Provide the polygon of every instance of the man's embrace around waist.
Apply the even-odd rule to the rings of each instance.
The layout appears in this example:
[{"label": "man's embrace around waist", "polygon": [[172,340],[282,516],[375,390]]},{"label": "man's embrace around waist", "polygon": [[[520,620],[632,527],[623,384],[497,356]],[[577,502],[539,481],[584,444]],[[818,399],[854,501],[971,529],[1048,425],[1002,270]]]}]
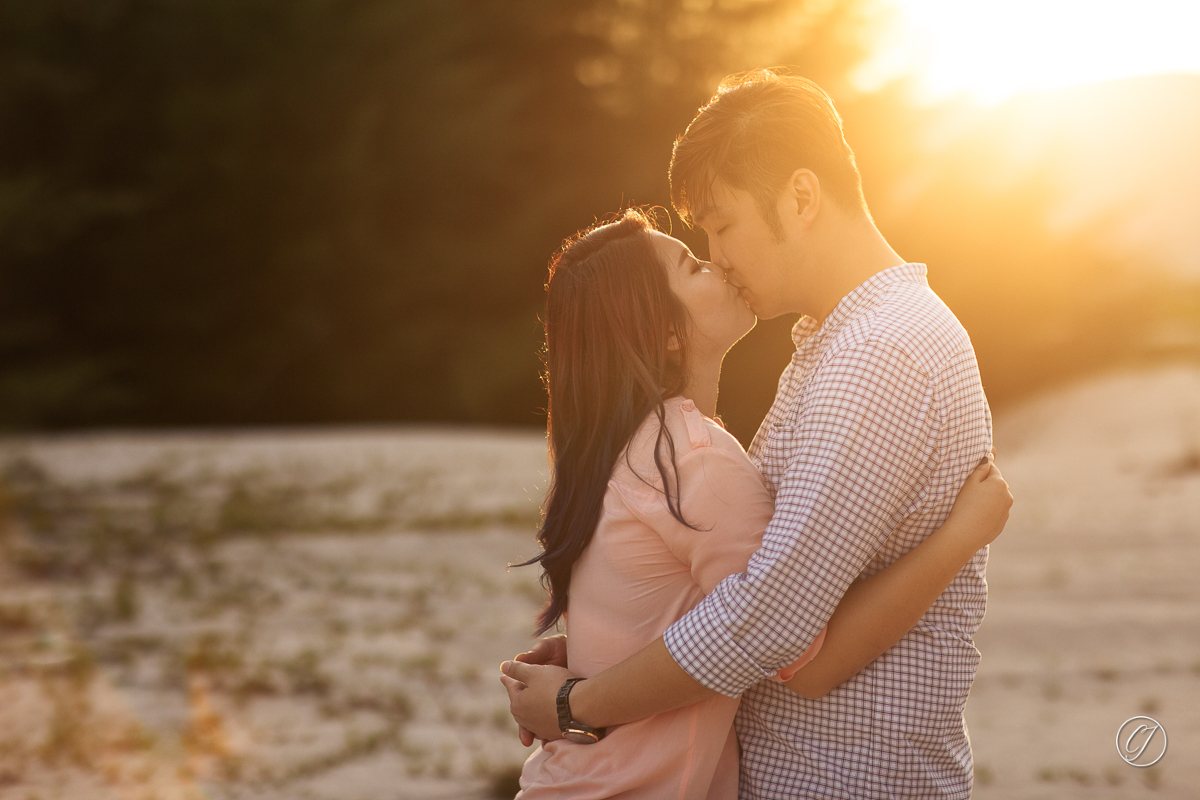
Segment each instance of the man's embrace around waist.
[{"label": "man's embrace around waist", "polygon": [[[942,524],[963,481],[991,446],[990,418],[969,339],[962,327],[926,284],[924,266],[904,263],[879,233],[866,210],[854,162],[829,99],[808,81],[759,72],[728,82],[677,142],[671,170],[672,196],[682,217],[706,230],[711,255],[759,318],[797,312],[805,314],[792,333],[798,348],[749,453],[775,492],[775,514],[746,572],[729,577],[647,649],[574,688],[570,702],[576,720],[597,727],[625,723],[703,699],[715,692],[744,697],[736,726],[742,747],[741,797],[970,797],[971,757],[961,715],[979,657],[970,641],[983,616],[985,550],[969,563],[912,632],[854,678],[820,698],[806,699],[763,679],[796,659],[822,630],[846,589],[860,576],[875,573],[920,543]],[[536,734],[554,739],[553,696],[565,674],[557,668],[506,664],[506,672],[522,682],[510,686],[514,715]]]}]

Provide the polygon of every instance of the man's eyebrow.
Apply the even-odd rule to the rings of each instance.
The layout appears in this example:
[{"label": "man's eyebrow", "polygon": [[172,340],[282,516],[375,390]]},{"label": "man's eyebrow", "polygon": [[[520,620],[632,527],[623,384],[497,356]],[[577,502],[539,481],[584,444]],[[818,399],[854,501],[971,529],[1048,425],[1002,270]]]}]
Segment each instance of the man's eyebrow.
[{"label": "man's eyebrow", "polygon": [[699,212],[693,215],[693,223],[698,226],[702,226],[705,219],[721,214],[722,209],[718,206],[714,205],[709,205],[699,210]]},{"label": "man's eyebrow", "polygon": [[676,263],[676,267],[678,268],[690,257],[694,258],[687,247],[684,247],[681,252],[680,256]]}]

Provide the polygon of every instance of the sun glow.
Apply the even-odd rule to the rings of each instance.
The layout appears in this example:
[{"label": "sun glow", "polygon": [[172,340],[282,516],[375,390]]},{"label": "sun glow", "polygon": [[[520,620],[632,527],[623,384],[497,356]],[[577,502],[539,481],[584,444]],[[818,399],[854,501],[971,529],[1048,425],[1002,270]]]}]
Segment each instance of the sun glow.
[{"label": "sun glow", "polygon": [[1200,3],[1195,0],[1143,0],[1136,2],[1057,0],[889,0],[896,13],[875,57],[860,71],[857,82],[864,88],[874,88],[900,75],[916,73],[922,98],[929,101],[965,94],[982,103],[994,103],[1023,92],[1154,73],[1200,73]]}]

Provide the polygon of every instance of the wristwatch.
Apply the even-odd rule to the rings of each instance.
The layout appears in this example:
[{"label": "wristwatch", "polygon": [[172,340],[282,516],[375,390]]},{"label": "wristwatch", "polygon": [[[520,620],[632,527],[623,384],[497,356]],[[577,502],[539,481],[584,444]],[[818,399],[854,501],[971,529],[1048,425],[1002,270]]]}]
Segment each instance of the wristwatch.
[{"label": "wristwatch", "polygon": [[565,681],[557,693],[556,704],[559,727],[563,737],[569,741],[580,744],[592,744],[598,742],[605,734],[605,728],[595,728],[573,720],[569,704],[569,696],[572,689],[583,678],[572,678]]}]

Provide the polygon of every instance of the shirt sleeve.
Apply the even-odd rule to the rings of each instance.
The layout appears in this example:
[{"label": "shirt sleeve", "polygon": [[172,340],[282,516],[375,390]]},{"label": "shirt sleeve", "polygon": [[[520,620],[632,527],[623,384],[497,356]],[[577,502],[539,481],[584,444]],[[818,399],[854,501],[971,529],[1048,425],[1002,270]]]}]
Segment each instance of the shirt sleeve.
[{"label": "shirt sleeve", "polygon": [[768,448],[793,452],[777,488],[774,515],[746,571],[727,577],[698,605],[666,631],[665,643],[679,665],[701,684],[733,697],[794,661],[812,645],[850,584],[857,578],[918,497],[920,487],[931,471],[936,418],[932,380],[903,351],[888,343],[871,340],[834,356],[812,376],[799,419],[792,425],[775,426],[766,433],[770,437],[793,437],[793,447]]}]

